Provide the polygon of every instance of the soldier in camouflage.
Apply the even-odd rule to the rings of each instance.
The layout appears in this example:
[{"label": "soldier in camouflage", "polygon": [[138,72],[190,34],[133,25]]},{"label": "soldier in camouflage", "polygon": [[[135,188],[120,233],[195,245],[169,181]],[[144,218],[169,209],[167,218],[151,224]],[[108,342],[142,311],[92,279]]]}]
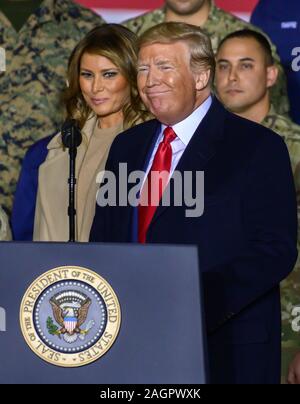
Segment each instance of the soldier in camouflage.
[{"label": "soldier in camouflage", "polygon": [[[281,283],[281,297],[282,319],[282,382],[286,381],[289,365],[296,353],[300,351],[300,332],[293,329],[292,322],[295,318],[294,307],[300,307],[300,255],[299,255],[293,272]],[[285,140],[290,156],[293,171],[297,197],[298,223],[298,252],[300,252],[300,126],[283,116],[277,114],[272,104],[268,114],[261,123],[265,126],[271,129],[282,136]]]},{"label": "soldier in camouflage", "polygon": [[[269,89],[273,86],[277,78],[277,70],[272,58],[271,49],[267,40],[259,33],[249,30],[242,30],[227,36],[220,45],[217,53],[216,86],[218,97],[229,110],[243,117],[260,123],[282,136],[286,143],[292,164],[298,201],[298,233],[300,237],[300,219],[299,215],[300,203],[300,127],[284,116],[278,114],[270,101]],[[292,311],[295,305],[300,305],[300,262],[299,257],[295,268],[288,278],[281,283],[282,325],[282,381],[286,380],[288,365],[294,355],[300,348],[300,341],[299,334],[292,330]],[[298,240],[298,252],[300,246]]]},{"label": "soldier in camouflage", "polygon": [[[140,35],[149,28],[165,21],[179,21],[201,26],[203,30],[211,39],[214,52],[216,51],[221,40],[232,32],[246,28],[252,29],[262,32],[259,28],[247,23],[231,14],[226,12],[215,5],[213,0],[193,0],[182,2],[179,0],[165,0],[165,6],[124,22],[123,24],[134,32]],[[289,110],[289,102],[287,94],[286,79],[283,69],[280,63],[280,59],[277,53],[274,44],[272,48],[273,57],[279,69],[279,76],[277,81],[271,91],[271,100],[277,112],[287,116]]]},{"label": "soldier in camouflage", "polygon": [[45,0],[36,4],[41,3],[30,16],[18,32],[0,9],[0,52],[1,66],[0,78],[0,186],[1,204],[7,212],[11,211],[13,196],[21,165],[22,158],[29,146],[39,139],[57,132],[60,128],[63,120],[63,109],[60,103],[61,93],[65,86],[65,76],[69,55],[79,40],[90,30],[96,26],[104,23],[103,19],[90,10],[70,0]]},{"label": "soldier in camouflage", "polygon": [[8,219],[6,214],[2,208],[0,206],[0,241],[6,241],[11,240],[11,233],[9,228]]}]

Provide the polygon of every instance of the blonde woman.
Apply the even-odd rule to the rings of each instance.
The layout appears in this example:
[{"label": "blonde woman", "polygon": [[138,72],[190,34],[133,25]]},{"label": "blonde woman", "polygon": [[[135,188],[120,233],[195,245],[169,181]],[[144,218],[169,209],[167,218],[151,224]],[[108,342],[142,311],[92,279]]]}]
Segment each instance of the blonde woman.
[{"label": "blonde woman", "polygon": [[[68,118],[76,119],[83,135],[83,140],[78,149],[76,163],[76,176],[77,180],[76,195],[76,241],[88,241],[91,226],[95,211],[96,193],[99,185],[96,181],[97,174],[104,169],[110,146],[117,135],[125,129],[145,120],[147,116],[138,94],[136,83],[136,63],[137,59],[135,34],[120,25],[114,24],[109,24],[94,28],[77,46],[70,57],[68,73],[68,87],[64,95],[64,101]],[[33,240],[38,241],[68,241],[69,231],[67,210],[68,206],[68,191],[69,159],[68,150],[63,149],[60,132],[47,144],[47,157],[39,167],[38,174],[38,185],[35,214]]]}]

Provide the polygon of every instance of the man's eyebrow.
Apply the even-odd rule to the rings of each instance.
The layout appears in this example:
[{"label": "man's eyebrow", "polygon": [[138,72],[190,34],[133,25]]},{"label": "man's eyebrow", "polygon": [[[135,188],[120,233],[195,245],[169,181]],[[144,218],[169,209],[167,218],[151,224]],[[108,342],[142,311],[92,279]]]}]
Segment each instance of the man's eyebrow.
[{"label": "man's eyebrow", "polygon": [[[252,62],[256,61],[254,59],[249,57],[244,57],[246,58],[241,58],[240,57],[239,62],[251,61]],[[217,59],[217,63],[229,63],[231,62],[227,59],[223,59],[225,58],[221,59]]]},{"label": "man's eyebrow", "polygon": [[[174,62],[170,60],[166,59],[159,59],[161,60],[156,60],[154,63],[154,64],[159,66],[167,64],[174,64]],[[144,62],[141,60],[142,61],[138,61],[138,66],[148,66],[151,65],[147,62]]]},{"label": "man's eyebrow", "polygon": [[254,59],[249,57],[244,57],[246,58],[242,58],[238,60],[244,62],[245,61],[249,61],[254,62],[255,60]]},{"label": "man's eyebrow", "polygon": [[225,59],[217,59],[217,61],[215,62],[220,63],[229,63],[229,60]]},{"label": "man's eyebrow", "polygon": [[170,60],[166,59],[162,59],[155,61],[155,64],[160,65],[168,64],[172,63]]}]

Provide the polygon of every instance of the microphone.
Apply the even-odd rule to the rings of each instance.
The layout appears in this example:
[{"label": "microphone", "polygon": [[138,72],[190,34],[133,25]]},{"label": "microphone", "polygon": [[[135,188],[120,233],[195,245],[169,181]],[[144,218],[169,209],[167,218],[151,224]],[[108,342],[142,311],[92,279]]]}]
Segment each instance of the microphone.
[{"label": "microphone", "polygon": [[75,220],[76,215],[75,202],[75,188],[76,184],[75,169],[77,150],[77,147],[82,143],[82,137],[81,132],[75,119],[67,119],[64,123],[61,130],[62,142],[64,146],[69,149],[69,177],[68,181],[69,187],[69,204],[68,208],[69,224],[69,242],[75,242],[76,225]]},{"label": "microphone", "polygon": [[82,141],[82,137],[81,132],[75,119],[67,119],[64,123],[61,130],[62,141],[63,145],[67,148],[76,148],[80,145]]}]

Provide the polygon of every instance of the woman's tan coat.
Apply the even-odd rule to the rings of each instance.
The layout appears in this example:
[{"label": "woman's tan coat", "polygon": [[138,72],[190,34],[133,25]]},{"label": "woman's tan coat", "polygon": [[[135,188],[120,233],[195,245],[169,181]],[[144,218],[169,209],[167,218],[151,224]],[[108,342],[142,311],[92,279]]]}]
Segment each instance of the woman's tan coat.
[{"label": "woman's tan coat", "polygon": [[[49,151],[46,159],[39,169],[38,190],[36,206],[33,241],[69,241],[69,219],[67,214],[69,198],[68,188],[69,168],[69,157],[68,150],[62,148],[60,133],[51,140],[48,146]],[[96,194],[99,186],[96,182],[97,174],[104,169],[111,144],[114,139],[122,130],[121,125],[112,129],[112,131],[103,137],[97,137],[101,142],[101,148],[94,149],[96,136],[92,136],[97,130],[97,121],[96,117],[92,117],[87,122],[82,130],[83,138],[82,144],[78,148],[76,162],[76,176],[77,180],[76,193],[76,208],[77,212],[76,221],[76,240],[81,241],[88,241],[90,230],[95,213],[96,199]]]}]

